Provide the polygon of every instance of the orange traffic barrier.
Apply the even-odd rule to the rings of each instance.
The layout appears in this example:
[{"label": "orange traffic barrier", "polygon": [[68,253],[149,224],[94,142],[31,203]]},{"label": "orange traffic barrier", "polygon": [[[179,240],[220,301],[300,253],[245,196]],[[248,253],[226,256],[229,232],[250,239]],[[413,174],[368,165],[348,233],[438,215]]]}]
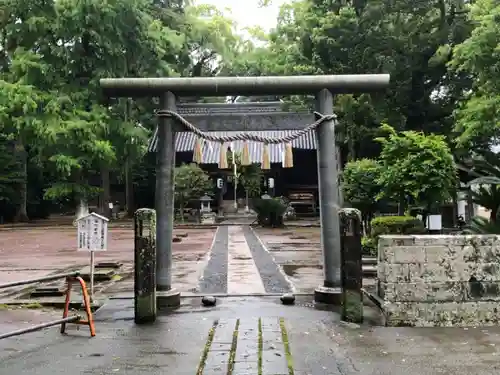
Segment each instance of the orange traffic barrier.
[{"label": "orange traffic barrier", "polygon": [[[91,337],[96,336],[90,301],[89,295],[84,280],[80,277],[78,272],[75,272],[66,274],[48,276],[35,279],[23,280],[4,284],[0,284],[0,290],[2,289],[42,282],[53,281],[59,279],[66,278],[67,284],[67,288],[65,296],[65,305],[62,319],[59,319],[45,323],[14,331],[0,334],[0,339],[3,339],[28,333],[37,331],[42,329],[61,324],[61,333],[65,334],[66,324],[68,323],[72,323],[84,325],[88,325],[90,330]],[[69,316],[69,310],[71,298],[72,283],[78,281],[81,286],[87,320],[82,320],[80,316],[78,315]]]},{"label": "orange traffic barrier", "polygon": [[[81,287],[84,302],[84,306],[87,317],[87,320],[81,320],[80,316],[77,320],[70,322],[73,323],[83,325],[88,325],[89,327],[91,337],[94,337],[96,335],[92,312],[91,307],[90,298],[87,289],[85,281],[79,276],[73,277],[69,276],[71,277],[67,277],[67,287],[65,299],[65,304],[63,314],[63,319],[69,318],[69,311],[71,299],[71,294],[72,286],[74,281],[78,281]],[[61,328],[60,332],[63,334],[65,333],[67,321],[63,321],[61,324]]]}]

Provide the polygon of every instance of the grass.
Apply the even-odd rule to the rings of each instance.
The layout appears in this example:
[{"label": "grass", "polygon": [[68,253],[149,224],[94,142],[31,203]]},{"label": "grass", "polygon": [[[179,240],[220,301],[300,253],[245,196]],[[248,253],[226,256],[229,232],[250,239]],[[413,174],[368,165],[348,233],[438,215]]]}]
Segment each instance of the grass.
[{"label": "grass", "polygon": [[263,319],[259,318],[258,323],[258,375],[262,375],[262,371],[263,360],[262,356],[263,350],[263,341],[262,324],[262,320]]},{"label": "grass", "polygon": [[201,357],[196,375],[202,375],[203,371],[208,355],[215,334],[215,330],[218,323],[218,321],[215,321],[212,328],[209,331],[206,343]]},{"label": "grass", "polygon": [[21,308],[30,309],[38,309],[43,308],[43,305],[37,302],[32,303],[24,304],[20,306]]},{"label": "grass", "polygon": [[294,375],[293,364],[292,356],[288,339],[288,336],[284,320],[284,318],[280,318],[280,325],[282,336],[282,340],[284,345],[287,363],[288,367],[289,375]]},{"label": "grass", "polygon": [[228,366],[227,375],[232,375],[233,370],[234,366],[234,361],[236,353],[238,334],[240,320],[238,319],[236,322],[235,329],[233,333],[233,338],[229,357],[228,362]]},{"label": "grass", "polygon": [[34,303],[16,304],[0,304],[0,310],[15,309],[40,309],[44,307],[43,305],[37,302],[32,302]]}]

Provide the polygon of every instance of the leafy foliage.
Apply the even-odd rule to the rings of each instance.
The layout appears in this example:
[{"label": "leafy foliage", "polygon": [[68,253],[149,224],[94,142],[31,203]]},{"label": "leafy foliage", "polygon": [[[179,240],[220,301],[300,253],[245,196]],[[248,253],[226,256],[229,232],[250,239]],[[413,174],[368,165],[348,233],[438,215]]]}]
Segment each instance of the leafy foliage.
[{"label": "leafy foliage", "polygon": [[379,162],[369,159],[362,159],[349,162],[345,165],[342,177],[342,187],[345,200],[351,204],[355,208],[360,209],[365,223],[371,221],[378,204],[377,197],[381,192],[382,187],[379,182],[381,172]]},{"label": "leafy foliage", "polygon": [[452,192],[455,188],[457,181],[456,168],[452,153],[443,136],[433,134],[427,135],[420,132],[406,131],[399,134],[387,124],[381,128],[388,133],[387,137],[376,138],[382,145],[382,151],[380,156],[381,166],[381,172],[379,182],[384,188],[378,197],[396,198],[408,197],[413,199],[415,205],[426,207],[428,211],[450,198]]},{"label": "leafy foliage", "polygon": [[500,235],[500,224],[499,216],[497,211],[495,215],[495,220],[493,221],[483,217],[479,216],[472,218],[470,223],[466,227],[464,230],[465,233],[474,234],[496,234]]},{"label": "leafy foliage", "polygon": [[134,171],[143,157],[149,132],[156,124],[153,112],[154,104],[152,100],[111,100],[102,97],[98,83],[101,77],[146,76],[195,76],[217,74],[234,53],[239,37],[233,33],[234,25],[215,8],[204,6],[193,6],[183,1],[162,2],[147,0],[89,0],[85,1],[67,0],[11,0],[3,2],[0,17],[2,36],[0,42],[0,131],[13,141],[23,179],[4,178],[0,183],[0,192],[16,187],[18,193],[16,199],[9,200],[21,216],[27,219],[28,189],[28,172],[39,169],[47,181],[43,181],[45,199],[57,202],[68,201],[84,201],[99,195],[101,204],[109,201],[111,180],[124,180],[128,209],[133,212]]},{"label": "leafy foliage", "polygon": [[372,236],[377,239],[380,235],[393,234],[417,234],[424,233],[425,229],[424,225],[422,221],[414,217],[410,216],[381,216],[373,219],[371,223],[372,229]]},{"label": "leafy foliage", "polygon": [[285,214],[287,207],[281,200],[280,198],[263,199],[261,198],[254,198],[253,203],[254,210],[256,211],[259,225],[266,227],[279,227],[283,226],[284,219],[283,216]]},{"label": "leafy foliage", "polygon": [[459,135],[457,139],[459,146],[466,147],[473,145],[484,147],[496,143],[500,138],[500,77],[498,73],[500,69],[500,4],[495,0],[478,0],[472,3],[469,16],[475,27],[470,36],[462,43],[455,46],[452,59],[449,64],[452,71],[469,77],[473,83],[472,90],[466,93],[463,104],[457,108],[457,120],[455,129]]},{"label": "leafy foliage", "polygon": [[[245,190],[249,198],[255,197],[259,195],[261,191],[261,185],[263,174],[259,164],[241,165],[241,153],[234,153],[234,156],[237,168],[237,178]],[[233,169],[233,153],[229,153],[228,158],[228,165],[230,169]]]},{"label": "leafy foliage", "polygon": [[190,200],[199,199],[205,194],[211,194],[213,187],[213,183],[208,174],[204,171],[195,163],[185,164],[175,168],[175,201],[179,204],[181,211]]}]

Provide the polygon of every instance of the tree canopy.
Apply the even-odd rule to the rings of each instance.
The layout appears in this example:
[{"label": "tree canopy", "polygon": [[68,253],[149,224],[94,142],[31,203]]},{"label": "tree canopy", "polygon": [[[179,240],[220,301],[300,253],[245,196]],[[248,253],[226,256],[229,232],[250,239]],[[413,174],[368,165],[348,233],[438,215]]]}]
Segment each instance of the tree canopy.
[{"label": "tree canopy", "polygon": [[[370,95],[337,95],[334,104],[339,120],[337,141],[344,161],[354,161],[365,158],[387,160],[387,145],[373,141],[384,134],[380,126],[387,122],[401,136],[446,147],[459,162],[473,150],[479,152],[496,143],[500,135],[500,58],[500,6],[496,0],[397,0],[290,0],[282,6],[275,28],[268,33],[257,25],[244,31],[252,37],[246,38],[235,22],[221,9],[205,4],[197,5],[185,0],[5,0],[0,15],[0,201],[0,212],[21,220],[45,215],[48,210],[64,210],[96,196],[103,208],[110,200],[111,186],[123,186],[127,209],[133,212],[137,190],[153,196],[154,158],[145,155],[146,143],[156,124],[153,111],[157,104],[151,99],[111,99],[103,97],[97,82],[102,77],[204,76],[390,73],[392,83],[387,91]],[[312,108],[312,97],[279,97],[290,107]],[[183,100],[205,101],[201,96]],[[268,6],[270,1],[261,1],[261,6]]]}]

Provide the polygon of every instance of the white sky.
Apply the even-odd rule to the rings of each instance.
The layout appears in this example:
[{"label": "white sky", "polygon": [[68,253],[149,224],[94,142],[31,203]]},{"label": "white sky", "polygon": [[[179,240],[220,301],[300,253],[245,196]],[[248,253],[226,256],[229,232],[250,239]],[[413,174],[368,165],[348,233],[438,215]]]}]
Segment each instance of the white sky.
[{"label": "white sky", "polygon": [[216,6],[220,11],[230,7],[230,11],[224,12],[231,18],[235,20],[239,27],[238,33],[242,31],[243,28],[255,26],[259,26],[267,31],[276,26],[276,21],[279,13],[279,9],[281,5],[287,2],[286,0],[272,0],[271,5],[261,8],[258,7],[259,0],[195,0],[195,4],[210,4]]}]

